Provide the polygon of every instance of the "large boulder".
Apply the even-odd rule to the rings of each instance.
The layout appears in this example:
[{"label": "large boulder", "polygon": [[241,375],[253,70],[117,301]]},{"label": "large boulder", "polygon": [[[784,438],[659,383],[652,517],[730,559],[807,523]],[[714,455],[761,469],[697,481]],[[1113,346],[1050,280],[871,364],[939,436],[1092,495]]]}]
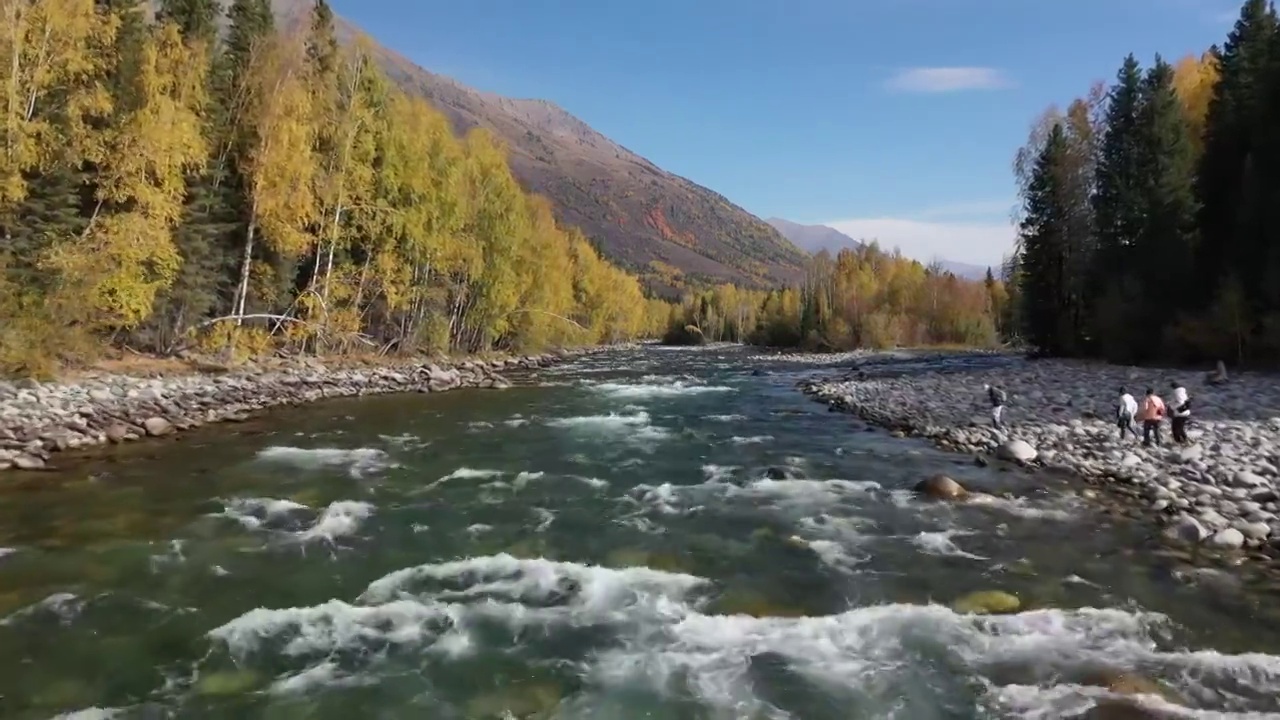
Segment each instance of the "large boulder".
[{"label": "large boulder", "polygon": [[156,437],[167,435],[175,431],[174,426],[167,419],[159,417],[151,417],[144,421],[143,426],[148,435]]},{"label": "large boulder", "polygon": [[962,500],[968,495],[968,491],[955,480],[945,475],[939,474],[918,482],[912,490],[917,494],[935,500]]},{"label": "large boulder", "polygon": [[1017,439],[1002,442],[996,449],[996,457],[1002,460],[1023,463],[1033,462],[1038,456],[1038,451],[1026,441]]}]

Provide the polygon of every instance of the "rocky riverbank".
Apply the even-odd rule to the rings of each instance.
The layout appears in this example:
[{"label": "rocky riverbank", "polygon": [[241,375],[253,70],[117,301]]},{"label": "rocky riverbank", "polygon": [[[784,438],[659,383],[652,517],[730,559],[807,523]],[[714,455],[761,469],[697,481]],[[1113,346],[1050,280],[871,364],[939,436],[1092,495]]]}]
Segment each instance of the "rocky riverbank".
[{"label": "rocky riverbank", "polygon": [[511,385],[508,374],[531,371],[565,361],[588,351],[562,351],[548,354],[489,360],[467,360],[456,363],[405,361],[375,365],[330,364],[307,358],[266,361],[235,370],[223,369],[153,378],[92,372],[72,383],[41,383],[33,381],[0,382],[0,469],[44,470],[53,452],[162,436],[210,423],[244,421],[255,413],[276,406],[297,405],[322,399],[403,392],[443,392],[460,388],[505,388]]},{"label": "rocky riverbank", "polygon": [[[1186,372],[1053,360],[1028,361],[1009,357],[992,357],[986,362],[960,358],[916,372],[906,372],[891,363],[866,364],[841,377],[802,382],[802,391],[835,409],[856,414],[868,422],[932,440],[944,448],[984,456],[991,453],[1002,459],[1071,471],[1134,502],[1164,527],[1164,536],[1173,541],[1230,550],[1248,547],[1280,552],[1280,377],[1242,372],[1225,385],[1212,386]],[[1164,424],[1165,448],[1145,448],[1131,437],[1121,441],[1113,419],[1118,388],[1124,386],[1139,398],[1148,386],[1167,396],[1173,377],[1183,381],[1195,402],[1189,447],[1173,447]],[[1005,433],[992,428],[983,383],[994,383],[1008,391]]]},{"label": "rocky riverbank", "polygon": [[924,362],[936,361],[960,357],[984,357],[1001,354],[1005,351],[976,349],[967,351],[939,350],[924,348],[901,348],[903,349],[881,351],[862,349],[831,353],[818,353],[781,350],[769,350],[748,356],[748,361],[767,362],[784,362],[817,367],[846,367],[852,364],[860,365],[907,361]]}]

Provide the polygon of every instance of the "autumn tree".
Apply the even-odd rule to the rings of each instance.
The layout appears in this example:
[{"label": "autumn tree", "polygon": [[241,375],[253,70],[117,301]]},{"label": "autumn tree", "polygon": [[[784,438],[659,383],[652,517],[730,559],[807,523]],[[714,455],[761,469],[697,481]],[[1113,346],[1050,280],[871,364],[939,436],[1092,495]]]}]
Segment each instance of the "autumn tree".
[{"label": "autumn tree", "polygon": [[1209,104],[1219,77],[1219,58],[1217,49],[1213,48],[1199,56],[1189,55],[1182,58],[1174,66],[1173,83],[1188,125],[1193,148],[1198,158],[1203,151],[1205,130]]},{"label": "autumn tree", "polygon": [[47,262],[86,305],[92,323],[107,328],[130,328],[147,319],[157,294],[172,284],[182,261],[171,234],[182,213],[186,173],[203,163],[206,148],[198,112],[203,102],[207,65],[192,62],[176,25],[166,24],[150,30],[138,58],[137,76],[125,95],[117,99],[118,114],[107,137],[108,149],[96,163],[97,203],[84,236],[60,241],[51,250]]},{"label": "autumn tree", "polygon": [[[277,33],[266,0],[233,0],[224,39],[218,36],[219,5],[211,0],[160,0],[152,21],[138,0],[0,0],[5,20],[0,47],[6,54],[7,131],[0,169],[0,224],[7,240],[0,254],[0,367],[8,371],[48,373],[56,360],[86,358],[112,340],[164,352],[193,347],[239,357],[280,347],[317,352],[480,352],[620,341],[664,330],[670,305],[644,296],[639,281],[603,259],[583,234],[560,224],[547,200],[526,194],[512,174],[502,143],[484,131],[457,138],[447,118],[429,103],[396,87],[372,61],[367,49],[338,44],[331,10],[320,0],[303,32]],[[726,336],[754,323],[754,297],[725,285],[714,297]]]}]

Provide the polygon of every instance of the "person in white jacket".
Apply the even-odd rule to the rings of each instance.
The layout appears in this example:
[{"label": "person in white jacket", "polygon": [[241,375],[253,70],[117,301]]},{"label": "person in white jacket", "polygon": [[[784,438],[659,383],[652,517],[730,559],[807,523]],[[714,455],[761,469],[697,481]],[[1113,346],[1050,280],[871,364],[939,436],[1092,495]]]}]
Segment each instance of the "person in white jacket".
[{"label": "person in white jacket", "polygon": [[1191,414],[1191,406],[1188,391],[1181,383],[1174,381],[1172,385],[1172,397],[1169,404],[1171,420],[1171,429],[1174,442],[1186,445],[1189,441],[1187,434],[1187,427]]},{"label": "person in white jacket", "polygon": [[1119,438],[1123,441],[1127,432],[1132,434],[1136,440],[1139,436],[1134,423],[1134,419],[1138,411],[1138,403],[1132,394],[1128,393],[1125,387],[1119,387],[1119,400],[1117,404],[1117,426],[1119,430]]}]

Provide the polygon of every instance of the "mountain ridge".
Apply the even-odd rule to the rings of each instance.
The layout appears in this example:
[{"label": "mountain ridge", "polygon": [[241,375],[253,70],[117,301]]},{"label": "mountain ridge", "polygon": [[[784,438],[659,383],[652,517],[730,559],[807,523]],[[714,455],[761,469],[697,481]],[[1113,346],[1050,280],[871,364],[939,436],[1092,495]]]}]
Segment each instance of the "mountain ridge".
[{"label": "mountain ridge", "polygon": [[[833,253],[844,247],[855,248],[866,246],[866,242],[855,239],[829,226],[820,224],[803,224],[776,217],[772,217],[765,220],[794,244],[809,253],[816,253],[826,249]],[[925,265],[936,263],[943,271],[951,273],[963,279],[978,280],[984,279],[990,267],[942,259],[920,260]]]},{"label": "mountain ridge", "polygon": [[[507,144],[512,172],[527,190],[549,197],[560,223],[579,228],[610,260],[640,275],[651,291],[671,297],[684,287],[729,282],[749,287],[767,287],[793,283],[801,277],[808,255],[767,223],[709,188],[667,171],[606,136],[548,99],[512,98],[472,88],[452,78],[425,70],[392,48],[388,48],[347,19],[335,15],[335,32],[343,44],[361,41],[392,81],[432,102],[462,134],[476,127],[487,128]],[[307,21],[313,3],[309,0],[272,0],[272,7],[283,28],[297,28]]]}]

